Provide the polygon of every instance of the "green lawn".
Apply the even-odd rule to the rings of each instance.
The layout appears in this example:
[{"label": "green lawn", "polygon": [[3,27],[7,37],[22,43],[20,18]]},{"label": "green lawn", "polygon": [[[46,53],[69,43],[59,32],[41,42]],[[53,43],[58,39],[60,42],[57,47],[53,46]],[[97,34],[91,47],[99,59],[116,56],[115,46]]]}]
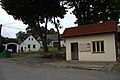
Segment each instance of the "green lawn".
[{"label": "green lawn", "polygon": [[[54,58],[63,58],[64,57],[65,59],[65,48],[61,48],[61,50],[56,49],[58,48],[53,48],[49,47],[49,53],[53,55]],[[36,55],[34,54],[40,55],[44,54],[43,49],[42,51],[36,52],[23,52],[11,53],[11,58],[23,57],[27,56]],[[2,58],[1,54],[0,53],[0,58]]]},{"label": "green lawn", "polygon": [[61,50],[58,50],[58,48],[49,48],[49,52],[52,52],[50,53],[55,52],[65,52],[65,48],[61,48]]},{"label": "green lawn", "polygon": [[[20,57],[31,56],[29,55],[39,54],[40,55],[44,54],[43,50],[39,51],[41,52],[21,52],[13,53],[11,54],[12,58]],[[49,47],[49,53],[52,54],[58,55],[62,53],[65,53],[65,48],[61,48],[61,50],[56,49],[58,48],[53,48]]]}]

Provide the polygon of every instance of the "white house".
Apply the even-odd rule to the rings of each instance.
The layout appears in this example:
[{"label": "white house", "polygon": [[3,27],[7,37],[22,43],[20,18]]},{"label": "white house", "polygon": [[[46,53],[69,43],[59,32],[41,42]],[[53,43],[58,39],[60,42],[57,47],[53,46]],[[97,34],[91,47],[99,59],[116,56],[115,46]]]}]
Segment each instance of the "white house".
[{"label": "white house", "polygon": [[19,47],[20,51],[26,52],[31,51],[39,51],[40,49],[40,43],[31,35],[23,41],[20,45]]},{"label": "white house", "polygon": [[115,21],[108,21],[106,22],[94,24],[90,24],[76,27],[68,28],[66,28],[63,34],[63,36],[66,40],[66,60],[70,61],[70,60],[87,61],[116,61],[116,47],[115,38],[115,34],[117,30],[115,29],[117,28],[116,23]]}]

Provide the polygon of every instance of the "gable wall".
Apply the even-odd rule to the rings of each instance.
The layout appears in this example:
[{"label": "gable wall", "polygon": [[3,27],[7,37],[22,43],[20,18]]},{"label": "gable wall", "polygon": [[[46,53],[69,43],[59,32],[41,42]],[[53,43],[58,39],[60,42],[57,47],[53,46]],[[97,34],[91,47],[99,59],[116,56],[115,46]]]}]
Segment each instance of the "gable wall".
[{"label": "gable wall", "polygon": [[[116,61],[116,55],[115,40],[115,35],[113,33],[109,33],[107,34],[92,35],[88,36],[83,36],[71,38],[66,38],[66,60],[71,60],[71,43],[78,42],[78,51],[79,61]],[[105,53],[92,53],[92,41],[102,41],[100,40],[104,41],[104,47]],[[90,43],[91,47],[91,51],[87,52],[81,52],[80,49],[80,44],[84,44],[82,43]]]},{"label": "gable wall", "polygon": [[[40,46],[39,42],[34,38],[35,37],[29,36],[27,39],[20,44],[20,51],[22,46],[23,48],[24,53],[25,52],[32,51],[39,51],[40,47]],[[36,48],[33,48],[33,45],[36,45]],[[28,48],[28,45],[30,45],[30,48]],[[26,46],[26,50],[25,48]],[[33,39],[33,40],[32,41],[32,39]]]}]

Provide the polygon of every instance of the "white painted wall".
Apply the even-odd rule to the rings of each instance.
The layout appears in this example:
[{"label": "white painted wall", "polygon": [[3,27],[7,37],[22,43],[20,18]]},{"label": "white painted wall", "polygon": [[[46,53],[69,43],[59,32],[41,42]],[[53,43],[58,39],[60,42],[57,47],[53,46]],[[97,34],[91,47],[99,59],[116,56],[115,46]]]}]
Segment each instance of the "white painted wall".
[{"label": "white painted wall", "polygon": [[[79,61],[116,61],[116,55],[115,40],[115,35],[113,33],[109,33],[107,34],[102,34],[96,35],[82,36],[78,37],[66,38],[66,60],[71,60],[71,43],[78,42],[78,49]],[[92,41],[101,41],[99,40],[104,40],[104,47],[105,53],[92,53]],[[89,52],[80,52],[79,48],[79,44],[81,44],[82,43],[90,43],[91,45],[91,51]]]},{"label": "white painted wall", "polygon": [[[40,47],[40,45],[38,41],[31,35],[32,36],[30,36],[20,44],[20,51],[22,46],[23,48],[23,52],[34,51],[39,51]],[[36,45],[35,49],[34,47],[33,49],[33,45]],[[28,48],[28,45],[30,45],[30,48]]]},{"label": "white painted wall", "polygon": [[61,47],[65,47],[66,45],[65,46],[65,42],[66,41],[62,40],[60,41]]}]

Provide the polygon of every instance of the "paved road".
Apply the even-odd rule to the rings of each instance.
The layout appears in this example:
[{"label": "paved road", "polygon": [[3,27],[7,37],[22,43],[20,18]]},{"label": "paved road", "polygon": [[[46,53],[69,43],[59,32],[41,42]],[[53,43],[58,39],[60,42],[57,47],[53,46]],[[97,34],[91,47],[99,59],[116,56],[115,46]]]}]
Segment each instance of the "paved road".
[{"label": "paved road", "polygon": [[88,70],[72,69],[68,69],[56,68],[52,68],[46,67],[48,68],[43,67],[39,67],[31,66],[23,64],[16,63],[15,61],[12,61],[0,59],[0,80],[120,80],[120,73],[110,72],[96,71]]}]

